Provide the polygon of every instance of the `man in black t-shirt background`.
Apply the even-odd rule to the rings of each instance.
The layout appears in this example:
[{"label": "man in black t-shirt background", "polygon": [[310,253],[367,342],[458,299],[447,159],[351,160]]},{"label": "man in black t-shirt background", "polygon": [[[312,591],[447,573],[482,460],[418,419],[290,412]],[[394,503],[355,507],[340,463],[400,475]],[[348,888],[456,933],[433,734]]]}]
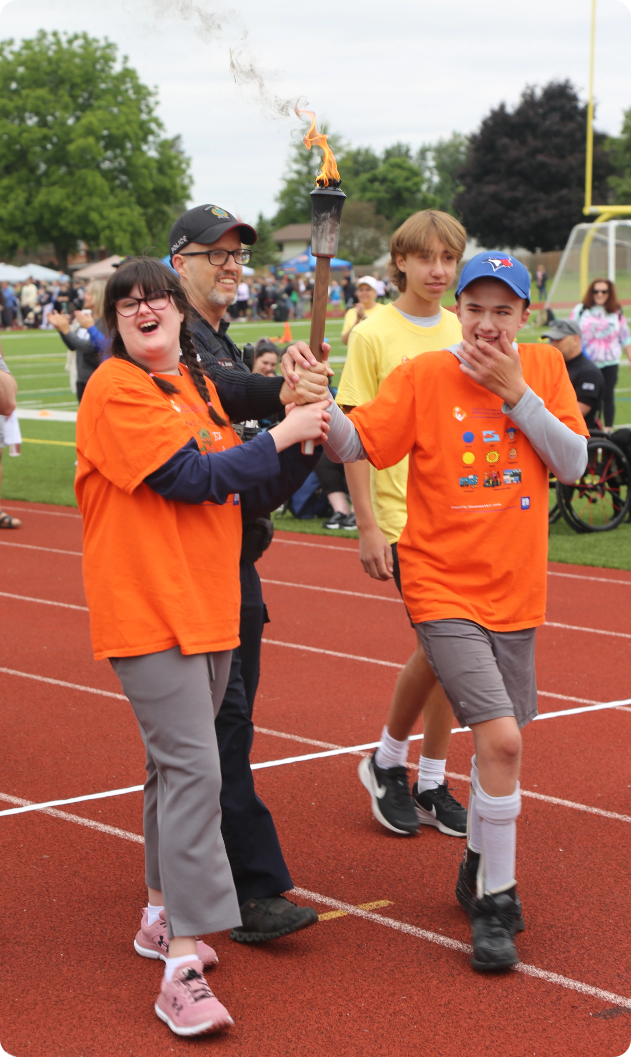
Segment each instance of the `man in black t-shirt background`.
[{"label": "man in black t-shirt background", "polygon": [[542,336],[562,352],[570,379],[576,394],[580,409],[590,430],[600,428],[595,418],[602,402],[604,387],[601,371],[582,351],[581,332],[578,324],[570,320],[562,320],[554,322]]}]

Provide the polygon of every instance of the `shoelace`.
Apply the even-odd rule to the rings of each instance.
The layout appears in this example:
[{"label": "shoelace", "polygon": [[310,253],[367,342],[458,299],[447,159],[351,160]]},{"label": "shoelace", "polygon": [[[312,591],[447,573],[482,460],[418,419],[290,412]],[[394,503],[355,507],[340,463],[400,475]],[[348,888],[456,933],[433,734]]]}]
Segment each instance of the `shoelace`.
[{"label": "shoelace", "polygon": [[196,970],[191,967],[187,969],[186,974],[181,977],[181,982],[186,988],[193,1002],[197,1002],[207,998],[215,998],[206,981],[205,977]]},{"label": "shoelace", "polygon": [[434,790],[432,790],[433,795],[437,796],[442,801],[444,805],[452,808],[461,809],[462,805],[457,801],[450,791],[447,780],[444,783],[440,785]]}]

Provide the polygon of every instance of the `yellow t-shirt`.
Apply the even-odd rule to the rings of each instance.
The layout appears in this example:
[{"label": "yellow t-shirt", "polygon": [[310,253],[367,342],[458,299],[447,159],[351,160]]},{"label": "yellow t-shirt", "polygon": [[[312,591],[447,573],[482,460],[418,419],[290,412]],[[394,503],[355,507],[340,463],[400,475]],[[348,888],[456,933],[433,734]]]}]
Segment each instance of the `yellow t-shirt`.
[{"label": "yellow t-shirt", "polygon": [[[410,322],[391,304],[354,328],[349,339],[348,355],[335,401],[342,406],[358,406],[375,398],[382,383],[397,366],[425,352],[441,350],[459,342],[462,337],[461,326],[455,314],[442,307],[440,323],[432,327],[422,327]],[[371,466],[371,498],[376,521],[390,543],[398,542],[407,520],[406,496],[408,469],[408,456],[389,469],[376,470]]]},{"label": "yellow t-shirt", "polygon": [[[342,332],[343,334],[351,330],[357,319],[356,307],[352,307],[346,312],[343,323]],[[377,312],[385,307],[382,303],[376,302],[372,309],[364,309],[367,319],[373,317]]]}]

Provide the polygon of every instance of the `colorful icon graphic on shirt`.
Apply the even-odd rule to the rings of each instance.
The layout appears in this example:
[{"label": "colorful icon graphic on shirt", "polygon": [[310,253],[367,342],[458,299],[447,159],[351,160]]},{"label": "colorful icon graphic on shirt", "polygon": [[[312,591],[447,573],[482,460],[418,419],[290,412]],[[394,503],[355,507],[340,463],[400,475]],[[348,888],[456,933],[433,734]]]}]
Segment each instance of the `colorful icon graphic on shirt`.
[{"label": "colorful icon graphic on shirt", "polygon": [[499,487],[501,483],[500,474],[498,470],[493,470],[485,473],[483,487],[489,488]]},{"label": "colorful icon graphic on shirt", "polygon": [[484,443],[499,443],[500,439],[499,435],[496,431],[492,430],[482,430],[482,436]]},{"label": "colorful icon graphic on shirt", "polygon": [[509,427],[506,431],[507,438],[511,443],[515,441],[517,434],[517,430],[513,427]]},{"label": "colorful icon graphic on shirt", "polygon": [[473,452],[469,451],[465,451],[462,456],[462,460],[465,465],[472,465],[475,461],[475,456]]},{"label": "colorful icon graphic on shirt", "polygon": [[171,405],[176,412],[181,412],[181,407],[177,404],[176,404],[174,400],[170,400]]},{"label": "colorful icon graphic on shirt", "polygon": [[466,412],[456,405],[453,409],[453,416],[459,421],[463,421],[467,417]]},{"label": "colorful icon graphic on shirt", "polygon": [[478,476],[475,474],[471,474],[459,478],[459,486],[464,489],[468,491],[472,491],[478,484]]},{"label": "colorful icon graphic on shirt", "polygon": [[487,462],[492,465],[496,464],[500,460],[500,453],[494,450],[491,450],[487,452],[485,457]]},{"label": "colorful icon graphic on shirt", "polygon": [[469,444],[473,443],[475,437],[474,432],[468,431],[463,434],[462,438],[464,443]]},{"label": "colorful icon graphic on shirt", "polygon": [[521,508],[522,510],[526,510],[530,509],[530,497],[521,497]]},{"label": "colorful icon graphic on shirt", "polygon": [[517,450],[514,448],[510,448],[508,453],[508,457],[509,461],[515,461],[517,458]]},{"label": "colorful icon graphic on shirt", "polygon": [[511,468],[503,471],[503,483],[506,485],[517,484],[521,484],[522,480],[522,473],[521,469],[515,468]]}]

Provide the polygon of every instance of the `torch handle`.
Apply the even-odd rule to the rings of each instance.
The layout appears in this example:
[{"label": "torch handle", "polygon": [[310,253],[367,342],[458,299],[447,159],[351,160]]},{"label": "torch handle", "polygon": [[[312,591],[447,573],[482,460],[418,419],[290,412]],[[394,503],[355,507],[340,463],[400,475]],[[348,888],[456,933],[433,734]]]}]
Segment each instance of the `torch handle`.
[{"label": "torch handle", "polygon": [[[315,279],[313,291],[310,336],[309,345],[312,353],[319,362],[323,361],[323,356],[321,347],[325,336],[326,318],[328,303],[328,291],[330,272],[330,258],[317,256],[316,261]],[[302,454],[311,455],[314,451],[314,441],[305,441],[302,445]]]}]

